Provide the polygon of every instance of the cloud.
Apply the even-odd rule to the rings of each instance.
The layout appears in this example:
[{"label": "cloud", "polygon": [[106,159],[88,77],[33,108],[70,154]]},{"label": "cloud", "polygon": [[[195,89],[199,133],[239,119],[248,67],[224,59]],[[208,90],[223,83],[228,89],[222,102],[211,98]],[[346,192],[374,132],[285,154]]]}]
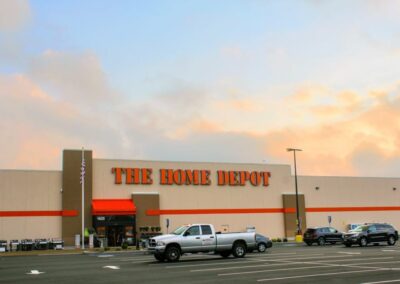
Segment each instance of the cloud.
[{"label": "cloud", "polygon": [[[328,123],[322,122],[312,127],[287,128],[265,134],[265,153],[275,161],[285,161],[290,163],[290,157],[283,151],[287,147],[298,147],[304,150],[299,157],[301,173],[312,175],[347,175],[394,176],[393,168],[400,156],[400,118],[400,98],[389,99],[381,101],[379,97],[380,104],[370,103],[366,109],[335,123]],[[356,95],[343,95],[344,101],[350,105],[359,103]],[[381,96],[388,97],[382,93]],[[339,105],[344,102],[340,101]]]},{"label": "cloud", "polygon": [[220,100],[216,102],[215,103],[216,108],[217,108],[222,111],[229,111],[250,112],[258,112],[263,110],[262,106],[253,100],[251,99],[231,99],[227,100]]},{"label": "cloud", "polygon": [[[112,127],[104,117],[106,113],[87,114],[74,104],[56,99],[50,95],[34,81],[25,75],[0,75],[0,124],[3,139],[0,139],[0,147],[4,149],[0,163],[0,168],[23,168],[46,169],[59,169],[61,165],[61,150],[67,148],[79,148],[85,146],[101,152],[111,147],[118,138]],[[112,139],[109,137],[117,137]]]},{"label": "cloud", "polygon": [[226,57],[230,59],[238,59],[236,60],[246,59],[248,56],[242,48],[237,46],[231,46],[229,47],[225,47],[221,48],[220,52],[222,56]]},{"label": "cloud", "polygon": [[31,11],[29,3],[27,0],[2,0],[0,3],[0,32],[13,32],[20,29],[25,26],[30,19],[31,15]]},{"label": "cloud", "polygon": [[[312,125],[293,125],[289,123],[277,128],[268,126],[268,119],[264,118],[265,129],[257,131],[244,127],[247,123],[262,113],[244,111],[233,103],[244,99],[240,92],[226,96],[224,101],[220,96],[217,104],[211,90],[193,87],[184,84],[147,98],[143,101],[128,101],[120,96],[111,110],[100,109],[96,100],[82,100],[83,107],[77,104],[74,97],[68,97],[66,93],[59,97],[46,90],[39,81],[22,74],[14,75],[0,75],[0,125],[5,139],[0,141],[0,147],[7,150],[2,157],[0,168],[60,168],[62,148],[93,148],[96,157],[110,158],[227,162],[261,163],[264,159],[269,163],[292,164],[292,156],[285,151],[286,147],[297,147],[303,149],[298,158],[298,174],[319,175],[390,176],[396,174],[392,167],[399,167],[397,160],[400,155],[400,97],[387,94],[383,91],[363,99],[356,92],[344,91],[336,93],[327,89],[321,98],[331,100],[332,113],[342,119],[333,122],[326,115],[321,118],[316,111],[311,112],[313,103],[319,104],[321,96],[312,96],[313,100],[293,100],[298,112],[313,117],[316,122]],[[108,96],[109,87],[103,82],[101,92]],[[247,97],[250,102],[260,102],[258,98]],[[218,102],[225,106],[216,113]],[[85,107],[93,106],[92,112],[86,112]],[[55,84],[55,88],[61,88],[66,82],[62,84]],[[239,120],[245,121],[243,125],[236,125]],[[228,119],[220,120],[226,114]],[[232,123],[237,127],[232,131]],[[279,103],[286,103],[285,98]]]},{"label": "cloud", "polygon": [[107,81],[107,77],[101,66],[100,62],[95,54],[90,52],[82,53],[71,53],[48,50],[39,56],[33,59],[30,69],[30,76],[36,80],[55,96],[67,100],[72,100],[77,103],[83,102],[106,101],[109,103],[117,96],[116,92],[110,88]]}]

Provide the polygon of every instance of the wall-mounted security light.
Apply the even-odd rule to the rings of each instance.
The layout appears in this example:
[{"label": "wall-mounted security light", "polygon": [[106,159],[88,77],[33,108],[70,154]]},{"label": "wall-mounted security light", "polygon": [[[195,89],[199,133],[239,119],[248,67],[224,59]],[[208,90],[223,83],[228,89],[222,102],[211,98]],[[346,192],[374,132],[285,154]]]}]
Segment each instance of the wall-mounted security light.
[{"label": "wall-mounted security light", "polygon": [[315,190],[319,190],[319,187],[317,186],[316,185]]},{"label": "wall-mounted security light", "polygon": [[397,190],[397,188],[395,187],[393,187],[393,191]]}]

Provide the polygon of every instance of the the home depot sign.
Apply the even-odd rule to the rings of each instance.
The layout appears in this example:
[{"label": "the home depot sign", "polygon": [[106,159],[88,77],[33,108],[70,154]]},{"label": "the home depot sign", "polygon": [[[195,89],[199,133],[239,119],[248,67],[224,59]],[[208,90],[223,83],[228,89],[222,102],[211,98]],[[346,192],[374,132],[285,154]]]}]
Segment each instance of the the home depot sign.
[{"label": "the home depot sign", "polygon": [[[197,185],[206,186],[211,185],[211,170],[170,169],[160,169],[158,173],[159,175],[159,185]],[[264,171],[232,171],[216,170],[217,180],[217,185],[222,186],[245,186],[249,184],[253,186],[263,186],[265,187],[269,185],[269,179],[271,176],[270,172]],[[124,168],[114,167],[111,171],[114,175],[115,184],[126,184],[139,185],[137,184],[148,185],[153,184],[153,169],[149,168]]]}]

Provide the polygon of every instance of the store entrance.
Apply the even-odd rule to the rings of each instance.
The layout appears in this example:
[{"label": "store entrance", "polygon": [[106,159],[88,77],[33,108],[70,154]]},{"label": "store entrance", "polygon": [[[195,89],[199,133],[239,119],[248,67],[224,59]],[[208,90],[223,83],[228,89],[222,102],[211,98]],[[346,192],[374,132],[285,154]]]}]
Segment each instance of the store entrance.
[{"label": "store entrance", "polygon": [[96,232],[98,238],[102,241],[104,246],[116,247],[121,246],[124,242],[131,246],[136,245],[136,238],[135,215],[109,215],[104,216],[93,216],[93,225]]},{"label": "store entrance", "polygon": [[123,241],[125,238],[125,226],[107,226],[106,235],[108,242],[108,246],[116,247],[117,246],[121,246]]}]

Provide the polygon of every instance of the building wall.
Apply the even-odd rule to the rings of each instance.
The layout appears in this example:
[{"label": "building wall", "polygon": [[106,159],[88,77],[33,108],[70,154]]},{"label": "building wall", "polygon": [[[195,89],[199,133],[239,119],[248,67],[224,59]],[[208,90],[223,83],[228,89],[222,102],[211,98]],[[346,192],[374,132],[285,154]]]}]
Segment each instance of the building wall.
[{"label": "building wall", "polygon": [[[59,171],[43,171],[21,170],[0,170],[0,216],[0,239],[6,240],[17,239],[21,240],[27,238],[31,239],[40,238],[61,238],[61,216],[45,216],[48,215],[55,215],[62,210],[61,201],[62,197],[61,188],[62,173]],[[7,217],[6,215],[22,215],[19,217]],[[40,214],[44,216],[32,216],[36,214]]]},{"label": "building wall", "polygon": [[[149,192],[158,194],[159,204],[152,209],[158,212],[152,220],[160,223],[163,232],[167,232],[166,219],[170,220],[170,231],[181,224],[196,223],[213,223],[219,231],[241,231],[254,226],[258,232],[274,237],[285,237],[284,215],[288,213],[279,212],[283,207],[283,195],[294,194],[294,178],[291,174],[289,165],[241,164],[217,163],[171,162],[93,159],[93,199],[131,199]],[[400,229],[400,178],[333,177],[298,176],[298,192],[304,196],[306,226],[321,226],[328,225],[328,216],[332,217],[332,226],[344,231],[349,223],[380,222],[391,223]],[[58,171],[0,170],[0,239],[49,238],[62,238],[62,210],[74,210],[78,212],[74,216],[79,216],[80,208],[63,208],[62,201],[65,190],[61,193],[64,172]],[[253,186],[248,183],[244,186],[217,186],[216,170],[255,171],[270,171],[269,187]],[[206,186],[194,185],[160,185],[159,172],[160,168],[169,169],[210,170],[211,185]],[[115,184],[115,176],[110,169],[115,167],[134,168],[152,168],[153,181],[152,185]],[[261,213],[231,213],[236,209],[279,209]],[[228,209],[228,213],[216,213],[216,210]],[[91,205],[88,197],[86,206],[90,212]],[[178,214],[172,210],[183,210],[183,214]],[[199,210],[208,210],[199,214]],[[74,176],[79,174],[78,168]],[[39,212],[42,216],[34,216]]]},{"label": "building wall", "polygon": [[[346,230],[348,224],[353,223],[376,222],[385,222],[393,224],[395,227],[400,228],[400,211],[398,207],[400,206],[400,178],[394,178],[349,177],[330,177],[322,176],[318,177],[306,176],[300,176],[298,180],[299,191],[305,194],[305,204],[307,209],[318,208],[326,212],[307,212],[307,222],[308,226],[317,226],[328,225],[328,216],[332,216],[332,221],[331,225],[341,230]],[[342,212],[338,210],[349,210]],[[388,210],[390,206],[393,210]]]},{"label": "building wall", "polygon": [[[134,193],[147,192],[159,193],[161,210],[186,210],[219,209],[268,208],[282,208],[282,192],[292,191],[294,187],[289,165],[242,164],[214,163],[179,162],[164,162],[117,160],[93,159],[93,199],[130,198]],[[247,226],[255,226],[258,232],[275,236],[284,236],[284,226],[283,213],[268,213],[246,214],[186,214],[182,215],[170,214],[160,214],[160,224],[163,232],[166,232],[166,218],[170,219],[170,230],[183,224],[203,222],[213,224],[222,231],[225,227],[230,231],[240,231],[245,230]],[[160,168],[169,169],[198,169],[211,171],[211,185],[207,186],[193,185],[160,185],[159,172]],[[253,171],[271,171],[270,183],[268,187],[260,186],[256,187],[249,184],[245,186],[218,186],[216,170]],[[111,171],[113,167],[130,168],[153,168],[153,184],[149,185],[115,184],[115,176]]]}]

